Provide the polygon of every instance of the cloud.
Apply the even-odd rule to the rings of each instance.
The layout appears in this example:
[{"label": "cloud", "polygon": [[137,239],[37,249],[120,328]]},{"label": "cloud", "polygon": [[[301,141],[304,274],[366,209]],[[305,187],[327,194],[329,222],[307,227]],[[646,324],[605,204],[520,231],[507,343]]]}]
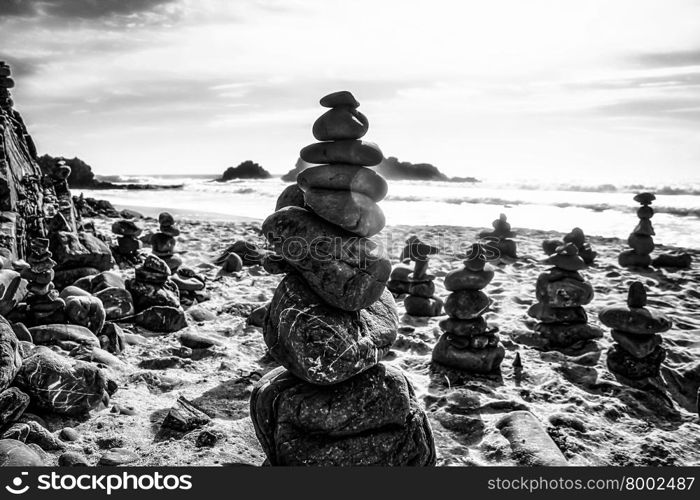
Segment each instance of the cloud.
[{"label": "cloud", "polygon": [[636,59],[637,63],[647,67],[664,68],[673,67],[696,66],[700,66],[700,48],[691,50],[664,52],[650,53],[639,55]]},{"label": "cloud", "polygon": [[3,0],[0,4],[0,16],[32,17],[41,16],[92,20],[114,16],[126,16],[154,10],[164,4],[171,3],[176,0]]}]

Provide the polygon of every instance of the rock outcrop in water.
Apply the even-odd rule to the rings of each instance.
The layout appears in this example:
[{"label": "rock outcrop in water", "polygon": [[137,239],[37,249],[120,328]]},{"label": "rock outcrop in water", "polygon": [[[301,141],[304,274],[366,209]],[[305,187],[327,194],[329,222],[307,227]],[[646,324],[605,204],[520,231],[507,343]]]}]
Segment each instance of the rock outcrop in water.
[{"label": "rock outcrop in water", "polygon": [[397,336],[398,314],[391,294],[384,289],[391,266],[367,237],[382,231],[385,219],[377,203],[386,195],[386,181],[366,167],[382,159],[377,146],[360,140],[368,130],[368,123],[352,93],[341,91],[323,97],[321,105],[330,109],[313,124],[313,135],[320,141],[301,150],[303,160],[323,164],[306,170],[298,180],[308,209],[292,206],[281,208],[263,222],[263,233],[285,264],[274,265],[267,261],[264,268],[288,273],[276,290],[265,316],[263,334],[271,355],[283,366],[263,377],[251,395],[251,415],[257,435],[271,465],[434,465],[435,453],[432,431],[409,382],[402,372],[380,362]]},{"label": "rock outcrop in water", "polygon": [[224,172],[220,180],[223,181],[227,181],[237,179],[266,179],[271,177],[271,174],[261,166],[253,161],[247,160],[235,167],[228,167]]}]

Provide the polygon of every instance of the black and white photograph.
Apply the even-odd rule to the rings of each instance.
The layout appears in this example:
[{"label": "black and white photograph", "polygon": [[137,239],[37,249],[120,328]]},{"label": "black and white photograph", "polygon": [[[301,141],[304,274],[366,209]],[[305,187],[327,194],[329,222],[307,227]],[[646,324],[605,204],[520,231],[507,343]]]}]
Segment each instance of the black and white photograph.
[{"label": "black and white photograph", "polygon": [[[141,468],[231,468],[239,474],[285,466],[335,467],[590,468],[670,468],[667,490],[692,492],[694,477],[672,471],[700,465],[700,6],[697,0],[405,0],[0,0],[0,465],[56,471],[35,483],[17,473],[7,490],[71,490],[67,467],[82,466],[85,474]],[[188,489],[183,476],[166,476],[165,489]]]}]

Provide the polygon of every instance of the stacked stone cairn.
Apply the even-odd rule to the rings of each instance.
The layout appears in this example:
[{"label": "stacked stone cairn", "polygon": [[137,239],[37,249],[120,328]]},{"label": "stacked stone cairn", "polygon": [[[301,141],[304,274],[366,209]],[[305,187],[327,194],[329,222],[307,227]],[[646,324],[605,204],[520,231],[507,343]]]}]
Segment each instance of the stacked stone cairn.
[{"label": "stacked stone cairn", "polygon": [[[410,264],[412,260],[415,261],[416,259],[411,259],[411,249],[417,244],[422,244],[416,235],[411,235],[407,240],[399,258],[399,263],[392,270],[389,281],[387,283],[387,288],[396,296],[407,294],[411,283],[409,277],[413,272],[413,268]],[[428,254],[424,255],[427,259]]]},{"label": "stacked stone cairn", "polygon": [[112,227],[112,231],[117,237],[117,243],[116,247],[112,247],[112,252],[116,261],[120,266],[124,265],[131,266],[140,264],[141,260],[139,252],[141,244],[138,238],[142,234],[142,230],[134,221],[127,219],[121,219],[113,223]]},{"label": "stacked stone cairn", "polygon": [[555,252],[557,248],[566,243],[572,243],[578,248],[578,254],[583,260],[585,264],[590,265],[592,264],[597,256],[597,252],[593,250],[589,242],[586,241],[586,237],[582,229],[576,226],[572,231],[564,236],[562,240],[553,239],[545,240],[542,245],[544,251],[547,255],[551,255]]},{"label": "stacked stone cairn", "polygon": [[439,326],[445,332],[438,341],[433,351],[432,358],[435,363],[471,373],[490,373],[498,371],[505,354],[505,350],[497,335],[498,327],[490,327],[483,316],[487,311],[492,301],[482,290],[492,281],[494,274],[493,266],[487,263],[487,251],[481,243],[474,243],[468,253],[462,269],[452,271],[445,276],[445,288],[452,292],[446,299],[445,310],[449,317],[440,321]]},{"label": "stacked stone cairn", "polygon": [[19,275],[28,281],[26,302],[28,319],[37,324],[53,323],[57,317],[62,317],[65,306],[64,300],[60,298],[59,293],[55,288],[53,283],[55,262],[49,249],[49,239],[35,238],[30,241],[29,255],[27,259],[29,266],[23,269]]},{"label": "stacked stone cairn", "polygon": [[152,235],[150,242],[152,248],[152,252],[166,263],[170,269],[174,274],[182,264],[182,260],[180,256],[175,253],[176,239],[174,238],[180,234],[180,230],[175,225],[174,217],[168,212],[159,213],[159,232]]},{"label": "stacked stone cairn", "polygon": [[626,305],[604,307],[598,314],[600,322],[612,329],[611,334],[616,343],[609,350],[607,356],[607,365],[610,371],[630,381],[636,381],[658,376],[661,364],[665,358],[666,350],[661,346],[662,340],[660,333],[667,331],[673,326],[671,320],[664,315],[647,308],[647,292],[642,282],[633,282],[630,286]]},{"label": "stacked stone cairn", "polygon": [[433,317],[442,315],[443,301],[435,296],[435,276],[428,273],[429,256],[438,253],[438,249],[422,242],[417,238],[413,237],[408,240],[402,256],[415,262],[413,270],[407,277],[408,283],[408,295],[404,300],[404,306],[407,314],[419,317]]},{"label": "stacked stone cairn", "polygon": [[516,233],[511,230],[511,225],[507,222],[507,218],[505,214],[500,214],[499,219],[494,220],[492,224],[493,227],[493,231],[482,231],[479,235],[480,238],[491,241],[490,246],[495,246],[498,250],[501,256],[517,258],[517,247],[516,242],[512,239]]},{"label": "stacked stone cairn", "polygon": [[579,343],[603,337],[603,332],[598,328],[588,324],[587,314],[583,306],[591,302],[594,294],[592,286],[584,278],[579,271],[585,268],[586,264],[578,254],[578,249],[574,243],[565,243],[557,248],[555,252],[543,262],[554,266],[539,275],[536,286],[536,294],[537,302],[529,308],[528,314],[539,321],[535,328],[544,341],[543,348],[567,348]]},{"label": "stacked stone cairn", "polygon": [[150,254],[145,259],[142,265],[135,270],[135,277],[126,281],[126,289],[131,293],[136,314],[134,320],[136,324],[157,332],[172,332],[182,329],[187,325],[185,315],[180,305],[179,290],[175,283],[170,279],[171,273],[166,263],[157,256]]},{"label": "stacked stone cairn", "polygon": [[435,451],[431,428],[406,376],[398,369],[381,362],[397,336],[398,314],[392,295],[385,287],[392,266],[369,238],[384,227],[384,217],[377,203],[387,192],[386,181],[367,167],[381,161],[381,151],[373,144],[358,140],[368,131],[368,119],[357,110],[359,104],[349,91],[326,95],[319,103],[329,109],[313,126],[314,137],[321,142],[302,149],[301,156],[307,162],[324,164],[306,169],[298,178],[307,208],[288,205],[266,218],[261,229],[278,256],[287,262],[274,268],[288,271],[275,292],[264,320],[263,335],[271,356],[283,366],[262,377],[251,395],[251,415],[258,438],[271,465],[377,465],[414,466],[435,464]]},{"label": "stacked stone cairn", "polygon": [[630,250],[626,250],[620,253],[618,259],[620,266],[625,267],[649,267],[651,263],[651,259],[650,255],[653,251],[655,247],[653,239],[655,232],[651,222],[654,212],[651,205],[655,198],[655,194],[646,192],[637,194],[633,199],[641,205],[637,212],[639,222],[627,239]]}]

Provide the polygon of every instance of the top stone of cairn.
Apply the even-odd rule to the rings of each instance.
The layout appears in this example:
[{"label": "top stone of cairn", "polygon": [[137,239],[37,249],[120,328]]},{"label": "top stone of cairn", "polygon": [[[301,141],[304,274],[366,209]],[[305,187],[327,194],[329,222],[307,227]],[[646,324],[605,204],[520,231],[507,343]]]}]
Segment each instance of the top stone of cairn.
[{"label": "top stone of cairn", "polygon": [[346,106],[353,108],[357,108],[360,104],[352,94],[351,92],[343,90],[331,93],[320,99],[320,105],[327,108],[332,108]]}]

